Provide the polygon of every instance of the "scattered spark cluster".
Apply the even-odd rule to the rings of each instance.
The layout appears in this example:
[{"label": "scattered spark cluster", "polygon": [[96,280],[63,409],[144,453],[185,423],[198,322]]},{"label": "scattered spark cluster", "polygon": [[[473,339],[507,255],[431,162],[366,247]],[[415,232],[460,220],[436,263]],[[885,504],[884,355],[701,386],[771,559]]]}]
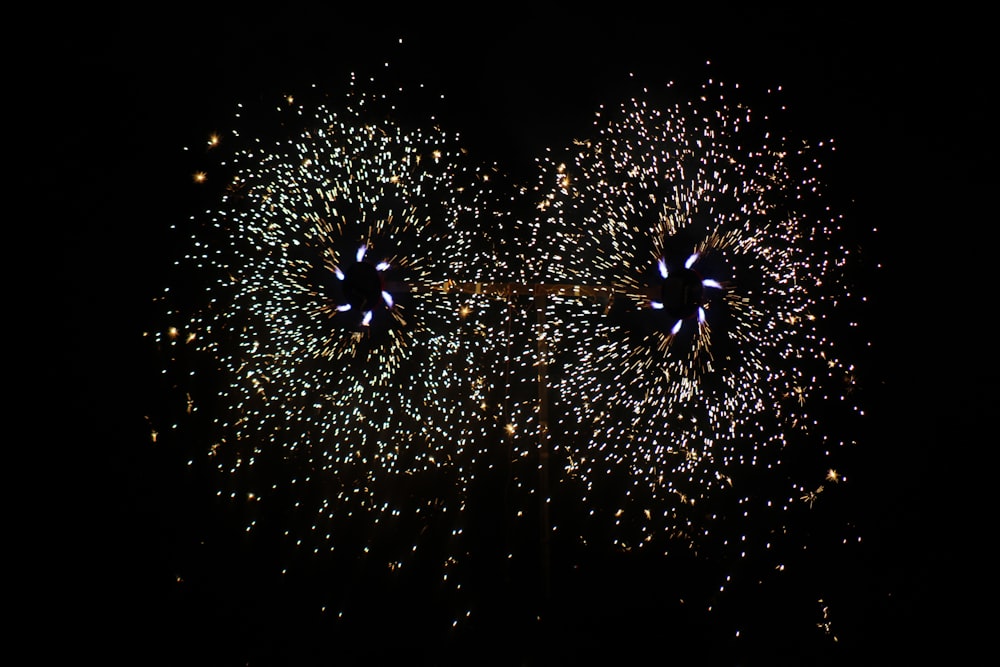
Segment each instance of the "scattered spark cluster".
[{"label": "scattered spark cluster", "polygon": [[[642,97],[597,114],[592,135],[539,159],[539,182],[502,202],[494,170],[472,164],[458,137],[431,126],[412,129],[371,111],[375,96],[354,89],[344,102],[308,107],[289,98],[276,112],[287,136],[279,140],[247,139],[239,132],[209,142],[208,156],[229,155],[194,177],[202,185],[226,173],[219,204],[188,222],[190,251],[178,265],[182,276],[206,276],[193,295],[163,294],[167,321],[152,337],[166,356],[173,385],[185,393],[186,413],[208,406],[213,437],[199,462],[218,474],[220,498],[246,509],[246,530],[253,533],[268,501],[286,508],[275,524],[290,544],[308,552],[377,549],[375,531],[346,529],[344,523],[381,524],[395,544],[410,537],[403,554],[383,554],[391,570],[401,569],[430,524],[443,516],[451,540],[463,533],[468,500],[482,471],[505,467],[518,496],[513,512],[552,506],[555,519],[584,544],[608,537],[623,550],[652,545],[695,548],[720,524],[721,541],[742,551],[771,547],[789,509],[814,507],[824,489],[846,480],[831,455],[851,442],[850,428],[831,429],[826,418],[861,415],[851,396],[856,371],[841,339],[856,327],[849,269],[858,252],[844,241],[843,217],[823,199],[822,162],[833,142],[807,144],[780,136],[769,116],[725,96],[737,89],[709,81],[695,99],[658,104]],[[775,528],[754,546],[742,529],[766,513]],[[463,550],[458,546],[446,557],[444,578]],[[788,457],[807,460],[785,472]],[[208,372],[190,359],[211,359]]]},{"label": "scattered spark cluster", "polygon": [[[418,528],[439,514],[461,515],[461,491],[472,479],[494,381],[483,369],[491,336],[474,315],[487,297],[450,290],[454,280],[477,281],[483,266],[497,267],[480,237],[491,214],[480,200],[491,170],[470,164],[459,139],[433,126],[410,128],[388,119],[378,97],[353,87],[343,102],[310,106],[289,98],[271,112],[284,138],[211,137],[206,157],[221,156],[216,167],[195,174],[197,184],[226,180],[217,205],[189,220],[186,256],[180,262],[177,283],[162,295],[166,324],[151,336],[168,361],[164,372],[185,396],[185,413],[210,412],[212,440],[190,464],[214,469],[220,498],[245,511],[247,533],[263,530],[260,521],[269,511],[279,517],[274,526],[292,546],[311,553],[350,550],[366,554],[376,549],[378,539],[400,541],[399,523],[416,520]],[[357,540],[351,522],[389,526]],[[403,567],[401,557],[384,555],[391,568]]]},{"label": "scattered spark cluster", "polygon": [[[737,514],[748,522],[814,500],[824,481],[842,481],[828,457],[853,441],[849,427],[840,433],[836,425],[863,414],[853,398],[856,370],[851,356],[856,337],[859,296],[851,292],[851,269],[858,258],[840,213],[825,197],[822,167],[835,148],[830,140],[811,144],[782,136],[774,118],[742,102],[738,88],[709,80],[695,97],[656,104],[648,93],[596,114],[593,136],[580,139],[565,154],[550,150],[540,164],[536,220],[532,223],[538,249],[537,271],[547,280],[613,288],[601,298],[553,303],[548,316],[552,360],[565,371],[551,388],[561,419],[551,426],[553,451],[559,454],[567,474],[562,477],[594,521],[604,524],[621,547],[629,549],[678,537],[690,547],[725,515]],[[810,462],[784,470],[781,462],[789,457]],[[764,471],[773,471],[769,488],[760,482]]]}]

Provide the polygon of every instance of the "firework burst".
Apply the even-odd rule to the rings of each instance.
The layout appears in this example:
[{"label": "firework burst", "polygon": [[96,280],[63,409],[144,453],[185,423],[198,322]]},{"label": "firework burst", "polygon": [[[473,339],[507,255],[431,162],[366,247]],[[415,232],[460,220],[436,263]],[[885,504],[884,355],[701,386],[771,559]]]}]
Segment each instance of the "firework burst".
[{"label": "firework burst", "polygon": [[[710,81],[691,99],[655,104],[648,93],[597,116],[592,137],[581,139],[565,154],[551,152],[541,161],[536,220],[532,223],[539,252],[536,270],[547,281],[609,288],[599,299],[554,299],[549,311],[551,363],[565,370],[552,386],[561,417],[553,427],[553,451],[562,459],[564,493],[579,495],[589,521],[625,549],[656,543],[665,548],[676,537],[687,547],[698,544],[725,515],[759,522],[762,514],[782,513],[822,485],[832,453],[851,440],[838,434],[841,417],[860,416],[860,408],[850,400],[855,374],[849,351],[858,301],[849,285],[856,252],[846,242],[842,218],[824,198],[821,164],[835,149],[830,141],[809,144],[781,136],[774,118],[740,101],[737,88]],[[783,459],[800,458],[792,443],[811,460],[805,467],[781,467]],[[768,469],[781,481],[761,483],[761,472]]]},{"label": "firework burst", "polygon": [[[185,412],[210,414],[211,439],[190,463],[213,470],[221,499],[241,510],[248,532],[278,531],[293,548],[312,553],[348,550],[357,554],[377,553],[383,564],[397,570],[417,546],[410,542],[398,550],[403,523],[416,539],[438,515],[461,515],[462,502],[490,416],[483,406],[493,387],[482,366],[489,337],[477,315],[482,297],[450,289],[455,280],[477,280],[491,253],[480,232],[492,215],[479,199],[490,170],[471,165],[457,137],[435,127],[412,129],[390,119],[380,96],[352,88],[345,100],[309,106],[288,98],[267,117],[268,139],[244,139],[242,130],[210,141],[210,157],[221,157],[215,168],[199,171],[196,182],[226,181],[217,204],[185,225],[190,235],[176,281],[162,298],[165,323],[153,337],[165,357],[171,384],[185,396]],[[280,517],[266,527],[264,516]]]}]

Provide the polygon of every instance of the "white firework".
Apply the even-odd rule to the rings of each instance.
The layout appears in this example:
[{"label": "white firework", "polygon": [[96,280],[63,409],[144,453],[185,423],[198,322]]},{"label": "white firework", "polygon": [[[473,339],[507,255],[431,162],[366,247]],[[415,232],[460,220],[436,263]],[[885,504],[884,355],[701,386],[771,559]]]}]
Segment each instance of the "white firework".
[{"label": "white firework", "polygon": [[[860,415],[860,407],[849,402],[856,370],[841,350],[840,332],[851,331],[859,298],[851,293],[848,267],[858,258],[846,240],[843,218],[823,199],[822,158],[832,155],[832,141],[809,144],[779,135],[774,120],[742,103],[736,88],[709,81],[695,97],[657,105],[640,96],[595,117],[593,136],[578,140],[565,154],[552,151],[541,160],[536,219],[532,224],[539,248],[537,270],[548,281],[603,288],[593,299],[568,298],[550,308],[552,362],[566,369],[552,389],[561,419],[553,427],[553,446],[563,462],[566,493],[578,494],[590,517],[605,523],[615,541],[629,548],[668,538],[705,535],[728,501],[731,513],[745,510],[752,495],[765,506],[786,508],[801,496],[800,471],[784,470],[776,497],[742,481],[779,467],[791,440],[820,459],[848,442],[819,417],[833,406]],[[827,469],[818,466],[806,474],[823,476]]]},{"label": "white firework", "polygon": [[[393,526],[415,521],[414,541],[435,515],[452,513],[451,525],[461,524],[462,498],[471,480],[484,431],[492,422],[482,404],[493,386],[481,369],[489,339],[476,315],[480,297],[449,289],[454,280],[477,280],[490,250],[481,240],[483,223],[497,213],[485,209],[480,197],[491,170],[472,164],[458,138],[435,127],[410,129],[373,111],[375,95],[353,91],[337,106],[307,106],[287,98],[269,127],[284,137],[245,139],[238,130],[225,140],[211,139],[211,155],[229,154],[215,170],[227,178],[217,206],[189,220],[189,252],[179,264],[178,284],[202,279],[196,293],[178,297],[167,289],[165,322],[154,338],[165,354],[174,384],[189,397],[189,410],[211,413],[210,440],[192,465],[209,465],[215,470],[219,496],[245,508],[247,532],[258,531],[261,513],[287,514],[278,527],[291,545],[309,552],[344,550],[368,554],[379,540],[399,545]],[[337,534],[344,521],[385,526],[357,541]],[[404,549],[379,554],[395,568],[416,549],[407,542]]]}]

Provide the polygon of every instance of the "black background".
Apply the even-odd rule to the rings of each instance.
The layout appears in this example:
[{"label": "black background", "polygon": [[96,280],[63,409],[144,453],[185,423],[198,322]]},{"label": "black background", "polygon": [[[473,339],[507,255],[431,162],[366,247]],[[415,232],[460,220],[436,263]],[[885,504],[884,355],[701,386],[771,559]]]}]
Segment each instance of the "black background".
[{"label": "black background", "polygon": [[[989,269],[995,214],[988,208],[995,127],[985,99],[992,84],[985,16],[952,3],[947,10],[877,10],[839,3],[806,3],[792,10],[754,2],[738,8],[712,4],[640,8],[614,2],[594,9],[476,4],[454,11],[294,2],[259,7],[235,3],[116,6],[32,18],[33,46],[16,58],[9,104],[26,114],[24,124],[11,124],[15,145],[27,144],[27,163],[12,183],[37,191],[8,224],[32,239],[8,249],[18,294],[28,294],[25,311],[40,330],[27,341],[15,332],[14,366],[29,370],[12,420],[26,423],[12,438],[12,448],[31,453],[21,484],[15,516],[29,518],[12,542],[31,566],[8,573],[25,597],[17,611],[34,651],[42,657],[93,659],[105,664],[395,664],[406,654],[414,664],[582,664],[649,655],[656,664],[896,664],[942,651],[965,663],[981,645],[990,615],[991,437],[987,423],[994,385]],[[484,158],[529,174],[533,155],[584,134],[599,103],[613,104],[628,71],[664,80],[703,77],[705,60],[725,76],[750,86],[782,85],[809,134],[836,137],[841,162],[837,185],[850,193],[852,225],[879,230],[865,251],[882,265],[867,287],[872,307],[866,323],[875,350],[866,379],[871,422],[853,478],[865,549],[831,575],[843,590],[837,645],[800,618],[793,591],[765,591],[734,604],[729,613],[757,625],[757,638],[729,644],[703,615],[658,611],[656,584],[613,610],[596,605],[564,610],[557,623],[528,631],[514,624],[457,637],[426,632],[422,623],[344,635],[281,589],[239,585],[178,589],[169,523],[172,479],[148,450],[146,350],[141,336],[174,250],[165,244],[167,226],[192,214],[190,173],[180,151],[228,123],[236,101],[286,93],[308,85],[340,87],[348,72],[380,63],[401,37],[408,51],[399,66],[452,99],[449,122]],[[619,577],[621,564],[610,562],[607,580]]]}]

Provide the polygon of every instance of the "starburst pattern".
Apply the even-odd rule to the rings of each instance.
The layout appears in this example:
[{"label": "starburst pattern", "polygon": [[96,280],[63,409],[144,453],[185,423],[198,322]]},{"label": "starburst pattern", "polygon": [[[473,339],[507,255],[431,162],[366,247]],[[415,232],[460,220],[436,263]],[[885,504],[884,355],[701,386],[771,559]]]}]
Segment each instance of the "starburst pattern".
[{"label": "starburst pattern", "polygon": [[[393,531],[406,521],[415,522],[414,541],[436,513],[459,514],[489,415],[483,406],[493,387],[482,366],[489,337],[475,314],[483,297],[448,290],[453,280],[479,280],[488,246],[481,243],[482,221],[492,215],[482,207],[481,190],[491,171],[472,164],[458,138],[434,126],[410,128],[387,118],[379,96],[353,88],[343,101],[307,105],[288,98],[268,119],[270,134],[248,140],[236,129],[227,140],[213,136],[209,143],[212,158],[231,148],[213,169],[202,170],[198,183],[225,178],[226,187],[215,207],[189,221],[190,240],[176,280],[163,296],[166,323],[153,338],[166,357],[170,380],[188,396],[187,414],[209,405],[211,442],[191,465],[210,465],[218,481],[218,496],[244,509],[247,532],[259,531],[262,515],[286,516],[267,530],[280,530],[289,544],[309,552],[345,550],[366,554],[401,538]],[[404,549],[378,555],[393,569],[417,547],[407,542]],[[387,527],[361,539],[347,538],[352,523]]]},{"label": "starburst pattern", "polygon": [[[592,136],[578,140],[569,152],[551,151],[541,160],[535,233],[539,250],[537,269],[547,280],[611,288],[603,298],[554,304],[549,316],[554,362],[566,370],[552,391],[563,408],[553,444],[573,474],[565,479],[596,521],[607,523],[615,541],[628,548],[680,535],[687,544],[710,530],[708,515],[720,519],[719,498],[731,498],[730,513],[744,515],[754,502],[766,508],[786,508],[802,495],[793,477],[803,472],[780,467],[792,443],[819,459],[851,441],[820,421],[827,412],[860,415],[860,407],[849,401],[856,370],[837,340],[853,330],[859,298],[852,293],[850,269],[856,264],[856,251],[846,243],[843,217],[824,198],[821,164],[835,149],[830,140],[811,144],[781,136],[777,120],[741,101],[738,87],[708,81],[695,96],[654,104],[648,91],[614,109],[597,113]],[[761,470],[783,470],[780,485],[760,487]],[[828,466],[818,463],[807,470],[821,479]]]}]

